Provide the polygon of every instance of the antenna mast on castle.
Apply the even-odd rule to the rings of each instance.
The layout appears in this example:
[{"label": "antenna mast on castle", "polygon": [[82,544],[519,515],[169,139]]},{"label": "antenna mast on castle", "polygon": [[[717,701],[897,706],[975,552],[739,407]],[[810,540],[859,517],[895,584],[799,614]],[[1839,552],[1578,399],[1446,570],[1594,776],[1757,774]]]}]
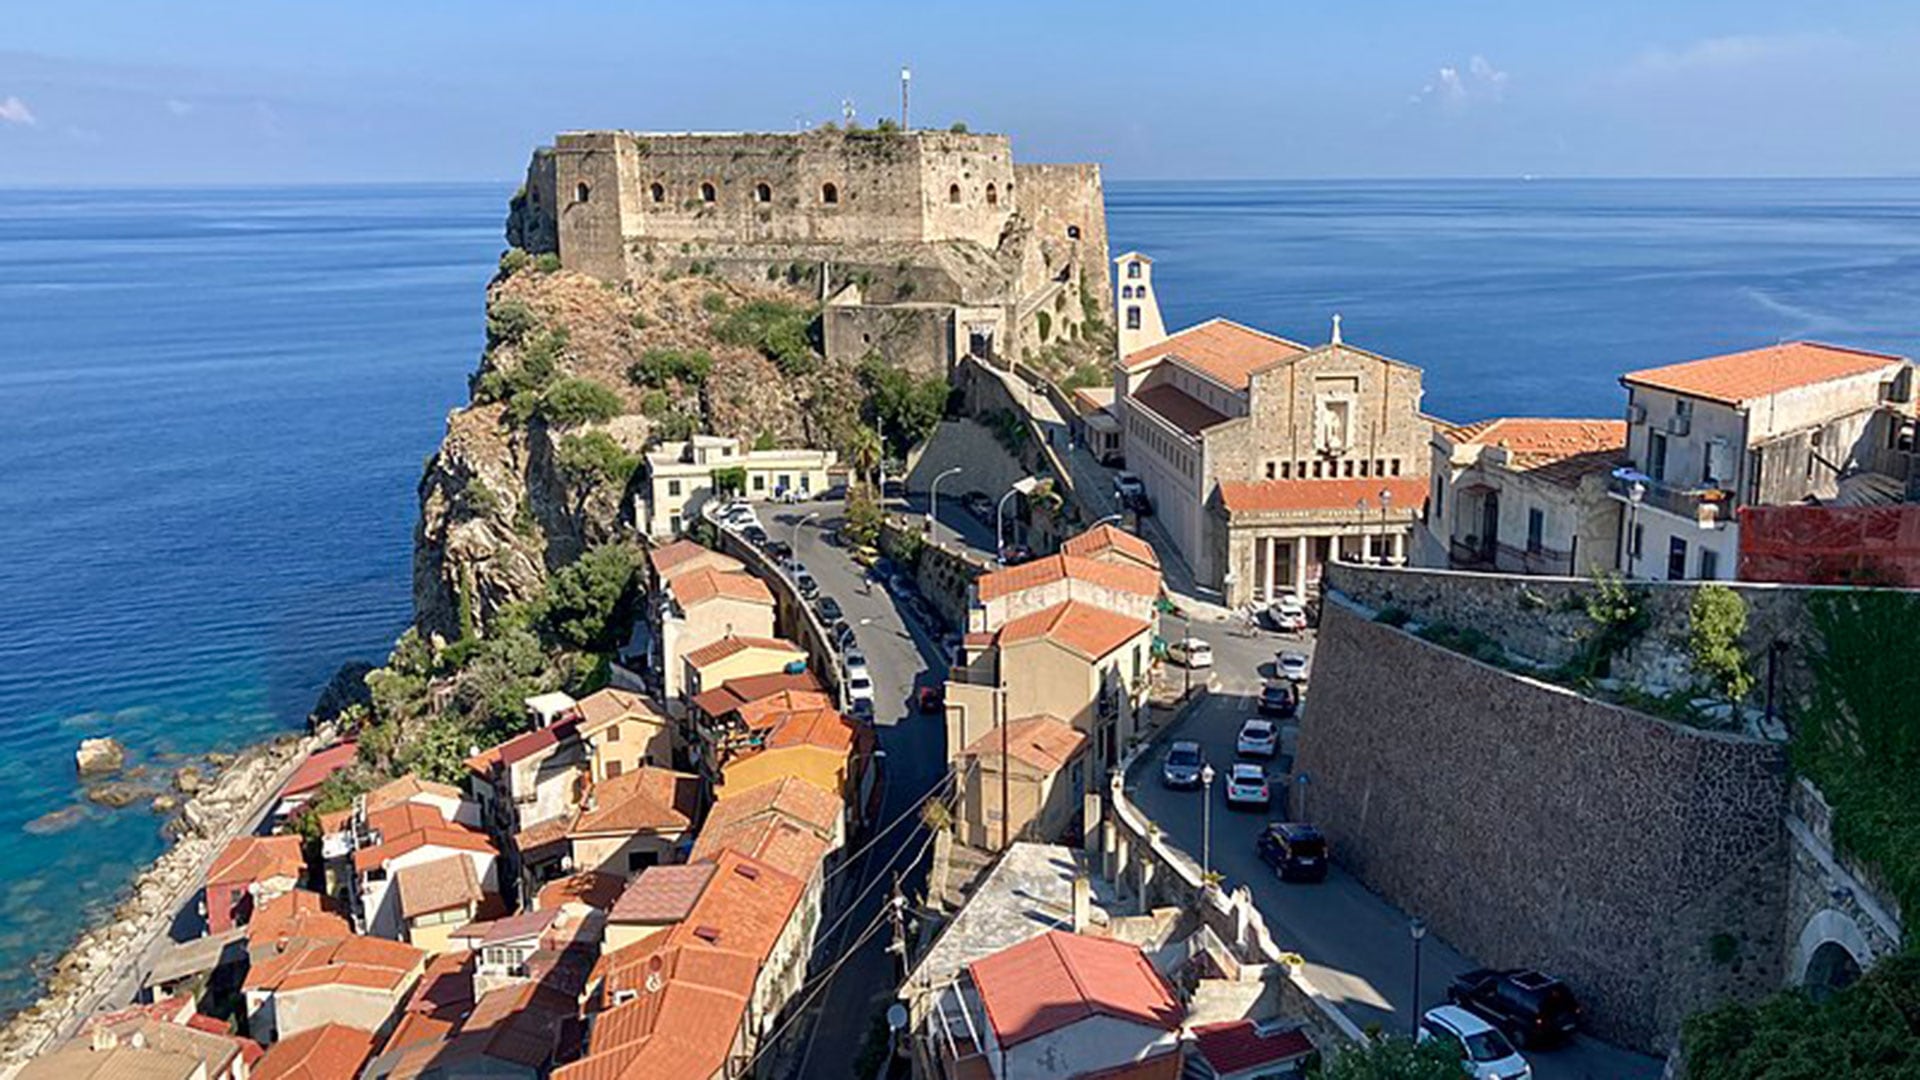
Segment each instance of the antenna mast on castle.
[{"label": "antenna mast on castle", "polygon": [[900,125],[903,131],[909,130],[909,93],[911,78],[910,68],[904,65],[901,69],[901,114]]},{"label": "antenna mast on castle", "polygon": [[853,127],[855,123],[856,112],[852,98],[845,98],[842,103],[842,112],[845,125],[849,128]]}]

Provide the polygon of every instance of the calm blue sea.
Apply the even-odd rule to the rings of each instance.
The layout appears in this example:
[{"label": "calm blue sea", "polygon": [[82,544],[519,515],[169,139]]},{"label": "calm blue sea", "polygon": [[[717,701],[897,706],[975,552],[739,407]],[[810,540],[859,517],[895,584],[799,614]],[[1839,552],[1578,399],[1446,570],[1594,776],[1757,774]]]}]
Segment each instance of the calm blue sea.
[{"label": "calm blue sea", "polygon": [[[76,803],[72,750],[83,735],[114,734],[145,758],[231,747],[298,724],[326,676],[346,657],[378,658],[407,619],[414,487],[481,347],[483,288],[498,252],[507,185],[6,193],[0,200],[0,738],[0,1010],[19,1005],[36,990],[28,959],[56,951],[163,843],[145,809],[91,811],[63,833],[27,832],[27,823]],[[1220,313],[1303,341],[1322,342],[1337,311],[1349,341],[1425,367],[1428,410],[1462,420],[1503,413],[1618,415],[1618,371],[1805,335],[1912,353],[1920,301],[1920,180],[1847,182],[1115,183],[1109,186],[1112,246],[1150,252],[1170,327]]]}]

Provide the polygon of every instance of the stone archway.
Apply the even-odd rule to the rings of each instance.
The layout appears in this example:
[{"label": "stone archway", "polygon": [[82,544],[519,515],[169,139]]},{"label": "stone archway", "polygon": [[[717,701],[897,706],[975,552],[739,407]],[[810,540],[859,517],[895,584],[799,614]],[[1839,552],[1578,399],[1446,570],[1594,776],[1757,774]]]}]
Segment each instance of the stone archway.
[{"label": "stone archway", "polygon": [[1873,960],[1873,953],[1867,938],[1853,918],[1836,909],[1827,908],[1813,914],[1803,927],[1796,944],[1794,982],[1820,997],[1850,985]]}]

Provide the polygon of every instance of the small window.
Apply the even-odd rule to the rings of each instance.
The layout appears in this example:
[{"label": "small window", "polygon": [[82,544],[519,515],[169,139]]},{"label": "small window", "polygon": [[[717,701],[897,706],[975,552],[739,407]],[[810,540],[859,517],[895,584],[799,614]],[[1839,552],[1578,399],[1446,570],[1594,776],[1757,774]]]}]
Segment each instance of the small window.
[{"label": "small window", "polygon": [[1359,463],[1359,474],[1361,478],[1367,478],[1370,474],[1370,462],[1363,458]]},{"label": "small window", "polygon": [[755,492],[764,492],[766,487],[766,475],[757,473],[752,476],[752,487]]},{"label": "small window", "polygon": [[700,188],[700,192],[702,201],[708,203],[712,203],[716,201],[717,197],[717,191],[714,185],[710,182],[703,182]]},{"label": "small window", "polygon": [[821,199],[824,204],[833,205],[839,203],[839,193],[836,185],[830,182],[823,184],[821,191]]},{"label": "small window", "polygon": [[1292,462],[1289,461],[1280,463],[1280,477],[1283,481],[1292,479]]},{"label": "small window", "polygon": [[997,186],[993,183],[989,183],[986,188],[986,202],[990,207],[998,205],[999,197]]},{"label": "small window", "polygon": [[1265,464],[1265,473],[1266,479],[1271,480],[1276,479],[1277,475],[1277,470],[1276,463],[1270,461]]},{"label": "small window", "polygon": [[755,201],[763,204],[771,202],[772,198],[771,187],[765,183],[760,183],[755,186],[754,193]]},{"label": "small window", "polygon": [[1528,513],[1527,538],[1527,549],[1529,553],[1538,554],[1543,550],[1544,514],[1540,508],[1529,508]]},{"label": "small window", "polygon": [[650,185],[649,193],[652,202],[657,204],[665,202],[665,189],[663,184],[656,182]]},{"label": "small window", "polygon": [[1137,261],[1127,263],[1127,276],[1132,279],[1137,279],[1141,277],[1141,263]]},{"label": "small window", "polygon": [[1079,225],[1068,225],[1066,230],[1067,238],[1075,240],[1079,239],[1081,235],[1081,231]]},{"label": "small window", "polygon": [[590,201],[591,190],[590,185],[585,182],[580,182],[576,188],[576,202],[584,203]]},{"label": "small window", "polygon": [[1136,306],[1129,306],[1126,311],[1126,328],[1130,330],[1138,330],[1141,326],[1141,314],[1140,309]]},{"label": "small window", "polygon": [[1389,459],[1389,470],[1391,476],[1398,477],[1401,473],[1401,459],[1396,457]]},{"label": "small window", "polygon": [[959,184],[950,184],[948,194],[948,200],[950,204],[959,204],[961,201],[961,190]]},{"label": "small window", "polygon": [[1718,553],[1713,549],[1702,547],[1700,551],[1699,566],[1699,577],[1704,580],[1718,580]]},{"label": "small window", "polygon": [[669,497],[679,497],[682,493],[682,487],[680,479],[668,480],[667,489]]},{"label": "small window", "polygon": [[607,730],[605,736],[605,741],[611,743],[621,741],[621,725],[617,723],[610,726]]},{"label": "small window", "polygon": [[618,760],[609,760],[606,765],[606,775],[608,779],[618,778],[623,772],[623,763]]}]

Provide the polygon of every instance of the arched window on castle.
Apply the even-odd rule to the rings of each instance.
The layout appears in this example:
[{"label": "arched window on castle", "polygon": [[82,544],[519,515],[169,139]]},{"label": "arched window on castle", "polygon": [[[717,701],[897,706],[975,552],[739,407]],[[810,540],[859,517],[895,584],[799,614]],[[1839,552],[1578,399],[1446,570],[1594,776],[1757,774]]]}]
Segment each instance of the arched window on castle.
[{"label": "arched window on castle", "polygon": [[757,183],[754,190],[755,201],[761,203],[770,203],[772,199],[771,187],[765,183]]},{"label": "arched window on castle", "polygon": [[1081,235],[1081,231],[1079,225],[1068,225],[1066,230],[1067,238],[1077,240]]},{"label": "arched window on castle", "polygon": [[665,189],[662,183],[656,182],[650,186],[649,193],[652,202],[657,204],[665,202]]},{"label": "arched window on castle", "polygon": [[710,182],[702,182],[700,189],[700,193],[702,201],[708,203],[712,203],[716,201],[717,197],[717,192],[714,184]]},{"label": "arched window on castle", "polygon": [[961,190],[958,184],[950,184],[948,194],[948,200],[950,204],[959,204],[961,201]]},{"label": "arched window on castle", "polygon": [[588,202],[591,194],[591,189],[589,184],[585,182],[579,182],[576,187],[576,202],[583,203]]},{"label": "arched window on castle", "polygon": [[986,188],[986,201],[989,206],[998,206],[999,196],[997,186],[990,182]]},{"label": "arched window on castle", "polygon": [[830,182],[823,184],[821,191],[821,199],[824,204],[833,205],[839,203],[839,193],[836,185]]}]

